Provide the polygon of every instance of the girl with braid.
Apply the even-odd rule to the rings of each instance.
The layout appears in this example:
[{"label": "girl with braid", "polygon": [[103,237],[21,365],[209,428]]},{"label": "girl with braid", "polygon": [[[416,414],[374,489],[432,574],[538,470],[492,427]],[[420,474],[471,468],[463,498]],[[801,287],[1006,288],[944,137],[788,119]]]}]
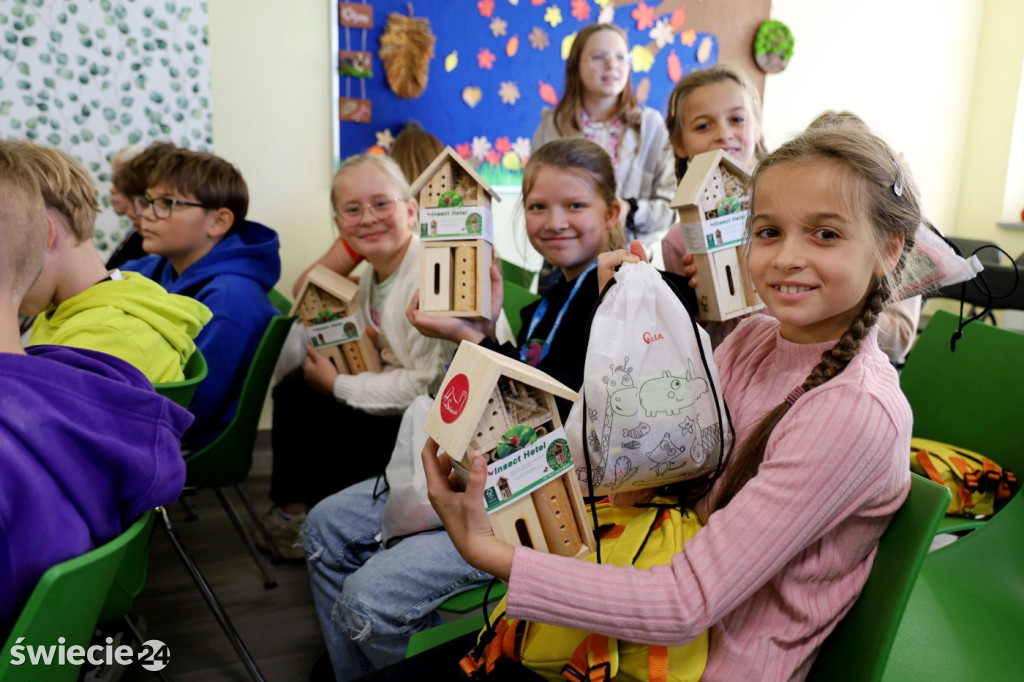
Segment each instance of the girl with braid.
[{"label": "girl with braid", "polygon": [[[423,453],[432,500],[459,552],[469,563],[509,582],[507,615],[654,645],[680,646],[710,627],[710,646],[703,680],[804,680],[820,645],[855,601],[868,576],[879,539],[910,488],[906,459],[913,420],[894,370],[878,346],[875,323],[908,256],[921,218],[918,194],[899,156],[866,129],[835,128],[807,131],[762,160],[755,174],[748,266],[757,291],[772,314],[746,318],[714,353],[725,397],[730,406],[738,445],[711,490],[695,507],[704,526],[667,565],[642,570],[578,561],[505,544],[491,535],[482,503],[485,474],[483,459],[476,458],[465,494],[449,486],[447,459],[436,457],[436,445],[429,441]],[[614,266],[638,257],[620,250],[600,257],[599,281],[610,279]]]}]

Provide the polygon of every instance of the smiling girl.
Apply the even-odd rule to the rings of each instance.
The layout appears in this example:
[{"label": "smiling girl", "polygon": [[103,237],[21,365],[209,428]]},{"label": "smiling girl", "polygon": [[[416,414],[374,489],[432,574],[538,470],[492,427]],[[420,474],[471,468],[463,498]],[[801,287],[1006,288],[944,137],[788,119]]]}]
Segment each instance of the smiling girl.
[{"label": "smiling girl", "polygon": [[402,413],[417,395],[435,391],[456,348],[450,342],[421,336],[404,316],[406,304],[418,284],[419,263],[418,240],[412,231],[419,211],[403,173],[392,159],[374,155],[358,155],[344,162],[335,175],[331,193],[335,221],[342,239],[371,266],[360,278],[357,305],[381,358],[381,373],[340,374],[328,358],[309,346],[302,369],[289,374],[274,388],[273,467],[270,496],[275,505],[266,520],[282,554],[300,560],[304,555],[298,544],[299,530],[308,506],[345,487],[382,472],[395,442]]},{"label": "smiling girl", "polygon": [[[710,647],[702,680],[799,680],[806,677],[818,648],[856,599],[867,578],[880,537],[907,494],[910,476],[906,461],[913,419],[895,372],[878,346],[874,325],[908,256],[921,215],[917,193],[900,158],[882,141],[863,129],[810,130],[766,158],[755,172],[749,264],[754,286],[774,316],[756,315],[744,320],[714,354],[739,445],[712,489],[695,507],[704,526],[667,565],[643,569],[592,564],[507,545],[493,536],[482,504],[485,475],[483,458],[475,458],[465,494],[452,489],[432,441],[423,452],[432,501],[461,555],[471,564],[509,582],[506,616],[570,627],[636,642],[678,647],[711,628]],[[614,266],[637,257],[620,251],[600,258],[600,281],[611,278]]]},{"label": "smiling girl", "polygon": [[625,32],[617,26],[605,23],[591,25],[581,30],[575,39],[566,60],[564,95],[555,108],[543,110],[541,122],[533,136],[532,146],[535,151],[549,141],[565,137],[582,137],[596,143],[608,153],[613,161],[619,196],[628,206],[625,221],[627,239],[638,239],[648,248],[659,240],[672,222],[672,209],[668,206],[676,186],[672,173],[672,153],[662,115],[654,109],[639,106],[632,91],[630,50]]}]

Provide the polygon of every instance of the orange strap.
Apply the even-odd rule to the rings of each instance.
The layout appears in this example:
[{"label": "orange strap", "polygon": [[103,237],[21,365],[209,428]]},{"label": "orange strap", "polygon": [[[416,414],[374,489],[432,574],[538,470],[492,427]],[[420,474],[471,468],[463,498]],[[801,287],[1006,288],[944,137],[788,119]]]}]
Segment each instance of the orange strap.
[{"label": "orange strap", "polygon": [[591,633],[575,649],[567,664],[563,668],[561,673],[564,678],[573,682],[611,682],[608,640],[607,636]]},{"label": "orange strap", "polygon": [[926,450],[919,450],[916,456],[920,465],[924,471],[932,481],[941,485],[946,485],[941,476],[941,475],[931,461],[930,456]]},{"label": "orange strap", "polygon": [[648,678],[649,682],[667,682],[669,670],[669,652],[667,647],[661,646],[650,645],[648,659]]}]

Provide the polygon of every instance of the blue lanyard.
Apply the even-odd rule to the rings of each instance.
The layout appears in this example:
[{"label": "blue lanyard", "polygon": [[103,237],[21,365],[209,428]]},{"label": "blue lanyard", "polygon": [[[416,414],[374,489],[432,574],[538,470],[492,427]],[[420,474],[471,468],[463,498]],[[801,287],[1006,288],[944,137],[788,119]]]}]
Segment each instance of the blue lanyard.
[{"label": "blue lanyard", "polygon": [[541,347],[539,357],[529,358],[529,351],[533,343],[533,334],[537,326],[545,316],[548,308],[548,296],[543,297],[534,312],[525,338],[525,342],[520,351],[520,360],[536,367],[545,358],[549,351],[551,343],[559,327],[566,310],[589,273],[596,268],[598,259],[594,259],[588,266],[585,271],[578,276],[575,284],[566,300],[563,304],[548,334]]}]

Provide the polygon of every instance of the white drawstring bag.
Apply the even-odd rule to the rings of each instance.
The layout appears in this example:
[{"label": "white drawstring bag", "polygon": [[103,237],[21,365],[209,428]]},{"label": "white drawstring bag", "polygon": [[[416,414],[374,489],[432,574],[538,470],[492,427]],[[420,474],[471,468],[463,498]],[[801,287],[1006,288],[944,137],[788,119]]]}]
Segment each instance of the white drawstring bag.
[{"label": "white drawstring bag", "polygon": [[641,263],[623,263],[594,315],[586,357],[581,401],[575,403],[567,419],[566,431],[582,490],[587,491],[589,477],[594,495],[649,488],[714,474],[731,444],[732,434],[707,333],[694,322],[671,287],[654,267]]},{"label": "white drawstring bag", "polygon": [[415,533],[442,528],[442,523],[427,498],[427,484],[422,462],[421,453],[428,437],[423,427],[433,402],[431,396],[421,395],[414,399],[403,415],[393,452],[385,471],[385,477],[389,491],[382,515],[382,528],[381,541],[384,546],[390,546],[391,541]]}]

